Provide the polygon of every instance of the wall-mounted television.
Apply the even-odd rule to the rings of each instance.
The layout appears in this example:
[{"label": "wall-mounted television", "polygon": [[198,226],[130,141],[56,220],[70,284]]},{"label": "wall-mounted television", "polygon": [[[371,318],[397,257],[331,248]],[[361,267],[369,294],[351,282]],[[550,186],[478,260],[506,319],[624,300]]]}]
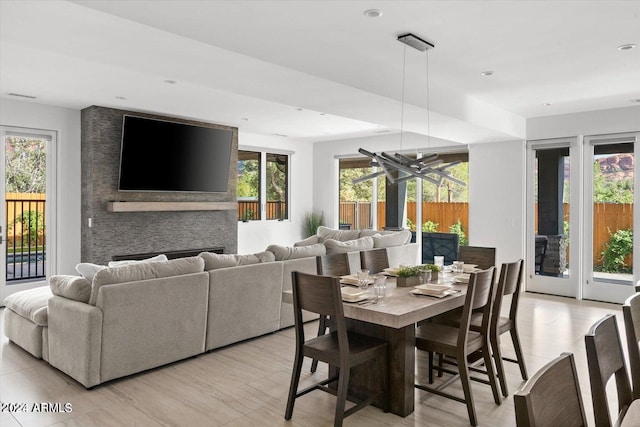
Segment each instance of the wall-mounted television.
[{"label": "wall-mounted television", "polygon": [[231,130],[204,127],[181,123],[125,115],[123,119],[119,179],[119,191],[166,192],[226,192],[228,188],[229,173],[233,135]]}]

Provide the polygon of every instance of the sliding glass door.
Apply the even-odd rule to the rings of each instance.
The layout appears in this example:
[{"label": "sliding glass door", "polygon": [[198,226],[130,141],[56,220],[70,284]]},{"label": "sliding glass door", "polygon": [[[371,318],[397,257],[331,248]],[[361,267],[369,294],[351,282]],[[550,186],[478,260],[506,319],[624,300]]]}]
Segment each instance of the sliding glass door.
[{"label": "sliding glass door", "polygon": [[640,133],[585,137],[584,144],[585,183],[584,200],[585,226],[583,298],[604,301],[621,303],[634,292],[632,286],[639,277],[640,250],[633,250],[640,247],[640,237],[633,231],[638,229],[639,217],[636,201],[638,201],[639,179],[634,167],[638,152],[638,141]]},{"label": "sliding glass door", "polygon": [[526,268],[527,274],[526,287],[528,291],[575,297],[579,297],[578,281],[579,277],[579,249],[580,242],[579,227],[579,209],[572,209],[571,206],[578,206],[580,189],[579,170],[580,161],[576,138],[531,141],[528,143],[527,174],[527,232]]}]

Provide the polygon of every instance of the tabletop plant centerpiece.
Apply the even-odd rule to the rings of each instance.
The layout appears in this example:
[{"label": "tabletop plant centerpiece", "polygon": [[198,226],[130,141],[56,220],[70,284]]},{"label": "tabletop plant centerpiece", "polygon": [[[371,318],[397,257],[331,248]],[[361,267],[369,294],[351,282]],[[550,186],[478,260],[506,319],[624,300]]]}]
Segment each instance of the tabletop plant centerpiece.
[{"label": "tabletop plant centerpiece", "polygon": [[[419,285],[419,284],[428,282],[433,275],[437,278],[437,273],[439,270],[438,266],[432,264],[404,267],[400,268],[397,273],[397,287],[407,287]],[[431,274],[434,272],[436,273],[435,275]]]}]

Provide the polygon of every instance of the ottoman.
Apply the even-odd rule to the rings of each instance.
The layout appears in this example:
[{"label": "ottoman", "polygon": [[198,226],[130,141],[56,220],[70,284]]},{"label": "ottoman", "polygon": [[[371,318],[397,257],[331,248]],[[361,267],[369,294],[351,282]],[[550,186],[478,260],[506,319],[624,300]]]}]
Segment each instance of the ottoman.
[{"label": "ottoman", "polygon": [[4,315],[4,334],[8,339],[36,357],[48,361],[48,337],[47,333],[48,315],[48,301],[53,295],[48,285],[38,288],[17,292],[5,298],[4,303],[6,307]]}]

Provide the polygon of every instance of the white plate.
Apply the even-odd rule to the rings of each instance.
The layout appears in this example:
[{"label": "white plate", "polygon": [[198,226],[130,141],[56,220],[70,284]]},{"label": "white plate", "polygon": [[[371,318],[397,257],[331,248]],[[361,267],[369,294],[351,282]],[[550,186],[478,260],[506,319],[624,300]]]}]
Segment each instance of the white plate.
[{"label": "white plate", "polygon": [[343,301],[350,302],[357,302],[365,300],[367,297],[367,291],[362,291],[358,289],[348,288],[341,288],[342,297]]},{"label": "white plate", "polygon": [[463,267],[463,272],[465,273],[469,273],[474,271],[475,270],[476,270],[477,265],[475,264],[464,264]]},{"label": "white plate", "polygon": [[452,284],[421,284],[423,285],[419,285],[415,286],[416,289],[420,289],[432,291],[444,291],[452,288]]},{"label": "white plate", "polygon": [[[346,284],[354,286],[358,286],[359,284],[358,278],[356,274],[350,274],[352,275],[341,276],[340,280],[342,284]],[[373,284],[375,279],[371,276],[369,276],[368,280],[368,284]]]},{"label": "white plate", "polygon": [[462,273],[453,277],[454,282],[467,284],[469,283],[470,275],[469,273]]},{"label": "white plate", "polygon": [[382,271],[385,271],[383,272],[390,276],[397,276],[397,274],[400,269],[396,267],[392,268],[386,268]]}]

